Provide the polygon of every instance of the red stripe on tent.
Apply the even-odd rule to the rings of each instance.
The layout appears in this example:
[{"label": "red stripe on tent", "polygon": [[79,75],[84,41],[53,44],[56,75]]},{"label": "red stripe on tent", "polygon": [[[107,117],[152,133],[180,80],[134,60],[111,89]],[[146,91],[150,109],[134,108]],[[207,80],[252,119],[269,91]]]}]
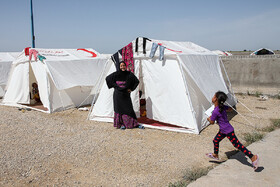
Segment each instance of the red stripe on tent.
[{"label": "red stripe on tent", "polygon": [[77,51],[80,50],[87,52],[93,55],[91,56],[93,57],[97,57],[97,56],[94,52],[81,48],[79,49],[77,49]]},{"label": "red stripe on tent", "polygon": [[[166,47],[166,49],[171,51],[176,52],[182,53],[182,51],[175,51],[177,50],[170,49]],[[162,43],[159,43],[157,44],[162,45]]]}]

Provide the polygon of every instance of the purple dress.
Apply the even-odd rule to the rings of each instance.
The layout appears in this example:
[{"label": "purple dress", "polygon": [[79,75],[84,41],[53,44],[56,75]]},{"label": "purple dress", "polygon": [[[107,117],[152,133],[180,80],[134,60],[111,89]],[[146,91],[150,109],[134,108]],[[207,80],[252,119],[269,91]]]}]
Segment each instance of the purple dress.
[{"label": "purple dress", "polygon": [[228,106],[224,106],[224,110],[220,113],[219,111],[219,107],[217,105],[212,112],[211,121],[217,121],[217,122],[219,126],[220,130],[221,133],[226,134],[230,133],[235,130],[234,129],[233,127],[229,122],[227,117],[227,113],[226,111],[228,108]]}]

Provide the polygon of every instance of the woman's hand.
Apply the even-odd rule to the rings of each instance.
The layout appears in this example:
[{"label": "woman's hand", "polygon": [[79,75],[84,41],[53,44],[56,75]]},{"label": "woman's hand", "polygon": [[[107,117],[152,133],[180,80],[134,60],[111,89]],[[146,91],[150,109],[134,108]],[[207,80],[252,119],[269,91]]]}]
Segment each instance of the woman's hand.
[{"label": "woman's hand", "polygon": [[129,92],[127,93],[131,93],[131,89],[126,90]]}]

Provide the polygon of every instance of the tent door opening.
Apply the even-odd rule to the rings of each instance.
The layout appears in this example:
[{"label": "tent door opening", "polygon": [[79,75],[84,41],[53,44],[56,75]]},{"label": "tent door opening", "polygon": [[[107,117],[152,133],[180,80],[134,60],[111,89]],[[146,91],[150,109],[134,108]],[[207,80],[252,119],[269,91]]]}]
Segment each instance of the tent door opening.
[{"label": "tent door opening", "polygon": [[30,100],[29,104],[23,104],[29,107],[34,108],[39,110],[48,111],[48,109],[44,107],[41,101],[40,97],[38,81],[37,81],[31,65],[29,62],[29,94]]}]

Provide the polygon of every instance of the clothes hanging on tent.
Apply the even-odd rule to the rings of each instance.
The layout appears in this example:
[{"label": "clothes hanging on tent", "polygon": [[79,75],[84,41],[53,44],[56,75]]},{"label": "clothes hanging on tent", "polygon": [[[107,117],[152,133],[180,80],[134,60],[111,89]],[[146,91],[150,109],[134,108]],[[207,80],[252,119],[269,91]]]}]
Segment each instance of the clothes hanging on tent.
[{"label": "clothes hanging on tent", "polygon": [[164,58],[164,51],[166,47],[163,46],[158,44],[159,43],[153,43],[150,54],[150,58],[153,58],[158,47],[159,46],[160,55],[159,56],[159,60],[161,60],[161,62]]},{"label": "clothes hanging on tent", "polygon": [[47,59],[43,56],[42,55],[38,55],[38,59],[42,62],[43,62],[43,60]]},{"label": "clothes hanging on tent", "polygon": [[160,54],[159,59],[160,60],[162,61],[164,58],[164,51],[166,47],[165,47],[161,45],[159,45]]},{"label": "clothes hanging on tent", "polygon": [[[149,41],[151,41],[151,40],[145,37],[142,37],[143,39],[143,54],[146,54],[146,43],[147,39]],[[135,52],[138,52],[138,46],[139,40],[141,37],[137,37],[139,38],[136,38],[135,47]]]},{"label": "clothes hanging on tent", "polygon": [[34,56],[34,60],[37,61],[38,53],[38,51],[34,49],[30,49],[32,50],[29,50],[29,60],[30,62],[32,58],[32,54]]},{"label": "clothes hanging on tent", "polygon": [[126,64],[128,72],[129,71],[134,72],[134,66],[133,51],[133,47],[132,42],[130,43],[126,46],[123,48],[122,49],[122,59]]},{"label": "clothes hanging on tent", "polygon": [[24,50],[25,52],[25,56],[29,56],[29,51],[30,47],[26,47]]},{"label": "clothes hanging on tent", "polygon": [[111,56],[111,58],[115,65],[117,71],[121,70],[120,69],[120,65],[119,54],[123,55],[122,54],[122,49],[119,49],[121,50],[117,50],[119,51],[117,52]]},{"label": "clothes hanging on tent", "polygon": [[113,100],[114,110],[114,127],[119,128],[121,128],[121,126],[125,126],[127,128],[133,128],[138,126],[137,118],[135,113],[133,109],[132,100],[131,102],[130,92],[128,92],[128,89],[132,90],[131,91],[135,90],[139,83],[139,81],[135,75],[131,72],[127,71],[116,71],[106,77],[106,82],[109,89],[114,88]]}]

